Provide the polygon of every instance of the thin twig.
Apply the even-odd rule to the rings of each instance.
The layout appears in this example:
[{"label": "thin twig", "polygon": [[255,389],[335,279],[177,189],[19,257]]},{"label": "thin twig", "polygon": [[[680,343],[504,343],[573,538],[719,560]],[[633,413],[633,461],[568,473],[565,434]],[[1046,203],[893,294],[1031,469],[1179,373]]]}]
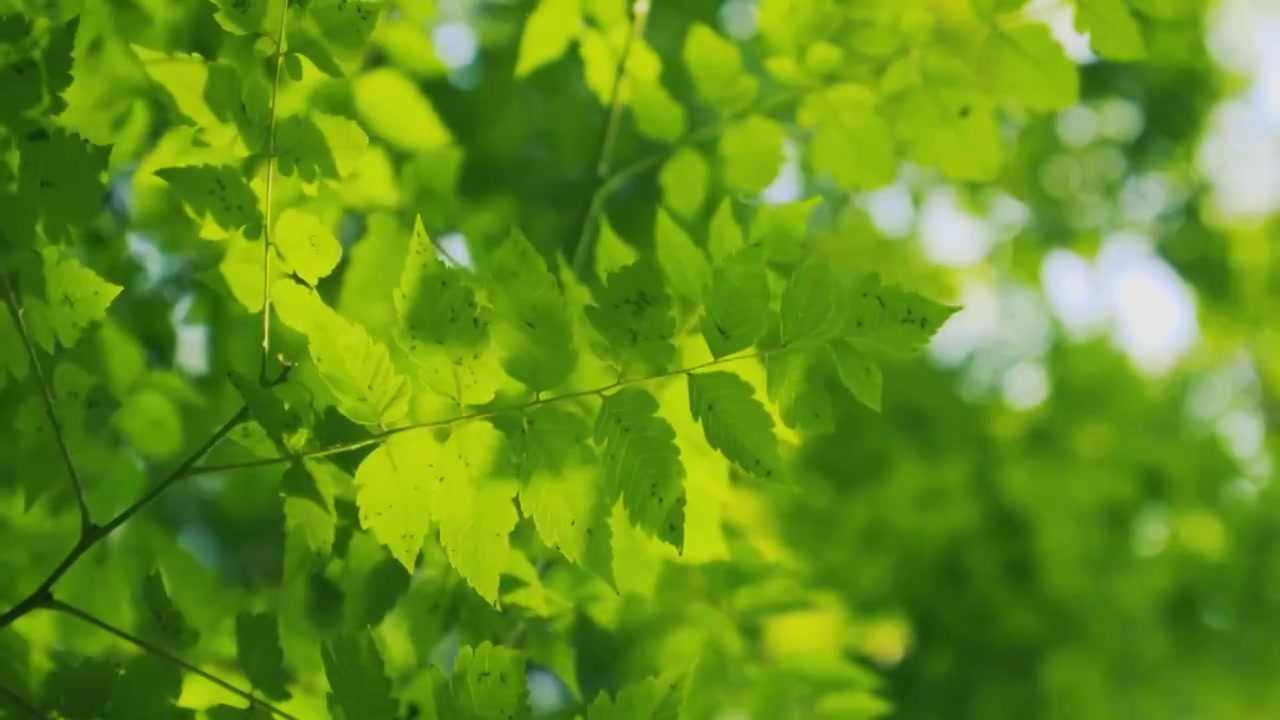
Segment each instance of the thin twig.
[{"label": "thin twig", "polygon": [[191,468],[197,463],[236,426],[249,417],[248,409],[243,407],[216,431],[177,467],[136,501],[99,528],[92,528],[88,534],[83,534],[67,554],[33,592],[0,617],[0,630],[6,627],[33,610],[46,604],[52,600],[51,590],[54,584],[88,551],[190,473]]},{"label": "thin twig", "polygon": [[345,442],[292,455],[285,455],[226,464],[204,466],[190,469],[187,476],[194,476],[270,466],[302,459],[311,459],[339,455],[384,443],[392,437],[407,432],[428,428],[446,427],[460,422],[484,419],[508,413],[520,412],[551,403],[603,394],[630,385],[639,384],[692,373],[712,367],[729,363],[762,358],[777,353],[805,347],[801,345],[784,346],[718,358],[689,367],[636,378],[621,379],[602,387],[571,392],[561,395],[542,397],[518,405],[463,414],[444,419],[424,422],[389,429],[358,440]]},{"label": "thin twig", "polygon": [[624,93],[630,56],[634,47],[641,39],[648,19],[650,0],[635,0],[632,10],[632,22],[621,52],[606,112],[606,117],[595,156],[594,170],[597,187],[588,201],[578,243],[572,263],[575,273],[580,273],[585,267],[590,255],[590,247],[594,240],[592,231],[602,206],[604,197],[599,191],[600,187],[607,183],[612,153],[624,105]]},{"label": "thin twig", "polygon": [[25,322],[25,312],[13,283],[6,272],[0,272],[6,291],[6,302],[27,353],[40,388],[40,394],[73,487],[79,514],[81,538],[93,531],[93,525],[83,484],[74,464],[61,423],[58,418],[51,386],[44,374],[33,342]]},{"label": "thin twig", "polygon": [[277,97],[281,81],[284,55],[283,44],[289,0],[280,0],[283,5],[275,43],[275,70],[270,102],[268,123],[266,179],[264,198],[263,251],[263,282],[264,286],[262,316],[262,348],[259,378],[261,384],[266,385],[270,350],[271,270],[271,259],[273,252],[272,238],[274,173],[276,162],[275,140],[276,135]]},{"label": "thin twig", "polygon": [[145,651],[168,661],[185,670],[201,677],[263,709],[289,720],[298,720],[296,717],[276,707],[269,702],[237,687],[185,660],[157,645],[127,632],[83,610],[59,600],[50,598],[43,607],[69,615],[111,634]]},{"label": "thin twig", "polygon": [[615,190],[633,178],[661,164],[682,149],[713,140],[718,137],[731,125],[746,116],[767,112],[776,106],[795,101],[813,93],[829,89],[836,80],[810,86],[784,91],[764,100],[745,110],[722,118],[716,122],[690,131],[682,138],[634,161],[608,176],[597,186],[590,199],[581,226],[573,260],[573,270],[580,274],[586,267],[592,247],[597,237],[597,220],[603,209],[604,203]]},{"label": "thin twig", "polygon": [[0,698],[8,701],[11,705],[20,709],[33,718],[40,720],[48,720],[49,715],[45,712],[41,710],[32,702],[23,697],[18,693],[0,684]]}]

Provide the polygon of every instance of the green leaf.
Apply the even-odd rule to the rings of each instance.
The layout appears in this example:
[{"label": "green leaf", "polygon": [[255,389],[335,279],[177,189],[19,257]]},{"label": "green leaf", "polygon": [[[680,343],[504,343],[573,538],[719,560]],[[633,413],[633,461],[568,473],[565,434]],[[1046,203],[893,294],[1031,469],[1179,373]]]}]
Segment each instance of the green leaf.
[{"label": "green leaf", "polygon": [[877,412],[881,411],[881,401],[883,386],[883,378],[880,368],[869,355],[848,342],[836,341],[827,345],[834,361],[840,378],[845,387],[861,402]]},{"label": "green leaf", "polygon": [[1003,99],[1020,104],[1031,110],[1040,111],[1058,110],[1075,104],[1079,98],[1079,74],[1075,63],[1067,57],[1063,48],[1053,37],[1047,26],[1035,22],[998,30],[989,34],[984,49],[984,58],[991,70],[996,93]]},{"label": "green leaf", "polygon": [[580,34],[583,20],[580,0],[540,0],[527,20],[522,33],[514,73],[517,78],[525,77],[539,68],[560,58]]},{"label": "green leaf", "polygon": [[520,480],[519,501],[523,514],[531,518],[543,543],[559,552],[571,561],[612,583],[612,571],[608,545],[607,507],[599,486],[597,458],[590,444],[581,442],[582,438],[590,437],[591,429],[586,419],[563,408],[547,405],[525,412],[515,425],[503,426],[513,450]]},{"label": "green leaf", "polygon": [[441,712],[439,716],[463,720],[490,720],[497,719],[526,720],[531,716],[525,672],[525,661],[520,652],[493,644],[487,641],[474,648],[467,646],[462,647],[455,661],[448,712]]},{"label": "green leaf", "polygon": [[218,9],[214,14],[214,18],[221,27],[230,32],[241,35],[249,35],[265,32],[270,30],[267,16],[268,8],[276,4],[266,0],[211,0]]},{"label": "green leaf", "polygon": [[108,150],[60,129],[48,131],[40,129],[26,136],[18,145],[20,156],[18,175],[18,189],[24,212],[39,213],[46,236],[62,239],[71,229],[87,226],[103,212],[102,198],[106,189],[103,176],[107,164]]},{"label": "green leaf", "polygon": [[323,380],[336,399],[339,411],[356,423],[385,428],[401,420],[407,415],[409,407],[409,383],[396,371],[386,347],[372,339],[363,327],[331,312],[320,324],[316,332],[309,334],[310,354]]},{"label": "green leaf", "polygon": [[662,276],[650,261],[641,261],[626,266],[608,276],[594,304],[584,309],[587,319],[606,342],[600,351],[625,370],[636,359],[643,372],[656,372],[667,368],[675,356],[675,348],[672,341],[676,331],[671,299],[667,292]]},{"label": "green leaf", "polygon": [[278,616],[270,612],[256,613],[242,611],[237,614],[235,630],[237,647],[237,661],[254,688],[272,700],[283,701],[292,697],[287,687],[291,679],[284,666],[284,658],[280,643]]},{"label": "green leaf", "polygon": [[317,27],[331,49],[339,52],[338,61],[345,64],[357,61],[366,50],[370,39],[387,4],[384,0],[310,0],[307,4],[307,13]]},{"label": "green leaf", "polygon": [[732,373],[717,371],[688,374],[689,406],[694,418],[701,423],[704,433],[710,445],[743,470],[761,479],[781,480],[781,460],[772,420],[764,406],[755,398],[753,388],[743,379]]},{"label": "green leaf", "polygon": [[844,293],[833,275],[830,258],[815,254],[796,269],[783,292],[780,310],[781,341],[787,345],[825,340],[839,333],[844,316],[842,309]]},{"label": "green leaf", "polygon": [[4,388],[11,376],[20,383],[27,378],[30,367],[29,357],[23,346],[23,342],[17,327],[14,323],[12,314],[6,310],[0,313],[0,389]]},{"label": "green leaf", "polygon": [[322,278],[327,277],[337,265],[342,253],[341,245],[328,227],[312,214],[295,208],[286,208],[276,220],[273,242],[278,251],[300,277],[313,286]]},{"label": "green leaf", "polygon": [[172,718],[182,687],[182,671],[173,663],[162,657],[147,653],[143,653],[126,660],[122,673],[114,684],[107,718]]},{"label": "green leaf", "polygon": [[771,47],[781,51],[788,51],[809,46],[826,36],[839,26],[842,10],[834,0],[760,0],[756,22],[762,34]]},{"label": "green leaf", "polygon": [[198,632],[188,624],[182,613],[171,600],[166,589],[163,577],[158,570],[152,570],[142,581],[140,598],[144,622],[149,634],[161,642],[180,650],[190,649],[195,646],[199,638]]},{"label": "green leaf", "polygon": [[431,473],[438,472],[432,514],[439,526],[440,542],[450,563],[476,592],[491,604],[497,606],[499,577],[507,565],[510,548],[509,536],[519,519],[514,501],[518,486],[511,479],[495,475],[492,470],[501,440],[499,432],[488,422],[470,422],[455,427],[447,442],[435,455],[433,468],[429,466],[427,482]]},{"label": "green leaf", "polygon": [[602,451],[604,482],[612,505],[620,497],[631,522],[655,537],[679,549],[683,549],[686,499],[684,483],[685,473],[672,427],[657,414],[659,406],[653,395],[639,388],[625,388],[605,399],[595,424],[594,442]]},{"label": "green leaf", "polygon": [[212,222],[229,232],[241,230],[246,238],[256,238],[261,233],[262,216],[256,196],[245,181],[242,173],[229,166],[200,165],[158,169],[154,174],[171,186],[193,217],[202,222]]},{"label": "green leaf", "polygon": [[814,367],[824,357],[816,352],[785,351],[771,353],[766,359],[766,386],[769,399],[777,404],[781,421],[798,432],[818,434],[831,432],[835,429],[834,416],[830,395],[826,390],[820,368]]},{"label": "green leaf", "polygon": [[508,375],[536,391],[551,389],[561,384],[569,377],[577,362],[568,308],[555,279],[548,270],[542,258],[518,229],[494,253],[490,276],[492,304],[500,320],[497,330],[501,346],[506,352],[503,363]]},{"label": "green leaf", "polygon": [[113,693],[123,669],[108,659],[88,657],[60,663],[45,678],[42,693],[46,708],[57,712],[67,720],[102,720],[104,712],[111,708]]},{"label": "green leaf", "polygon": [[744,71],[740,52],[735,44],[721,37],[706,25],[696,23],[691,26],[686,38],[683,50],[683,60],[699,94],[712,105],[723,112],[733,112],[743,109],[754,100],[758,89],[758,80]]},{"label": "green leaf", "polygon": [[900,357],[908,357],[919,352],[946,321],[961,308],[942,304],[896,286],[882,286],[876,274],[865,278],[854,291],[853,306],[845,320],[844,335],[857,346],[876,350]]},{"label": "green leaf", "polygon": [[231,381],[242,398],[252,417],[262,428],[279,451],[287,453],[288,449],[285,437],[289,427],[289,417],[282,402],[271,390],[252,380],[235,370],[231,370],[228,374]]},{"label": "green leaf", "polygon": [[356,111],[368,130],[400,149],[411,152],[427,152],[448,144],[452,141],[452,135],[418,87],[406,76],[394,68],[383,66],[366,72],[354,80],[352,90]]},{"label": "green leaf", "polygon": [[127,397],[112,418],[112,425],[134,448],[144,455],[156,459],[170,458],[182,449],[182,415],[172,400],[164,393],[153,387],[141,387]]},{"label": "green leaf", "polygon": [[743,232],[734,216],[731,199],[725,198],[718,206],[711,219],[708,232],[708,250],[713,262],[718,263],[736,252],[745,245]]},{"label": "green leaf", "polygon": [[922,165],[936,168],[949,178],[962,181],[991,181],[1000,171],[1003,144],[994,110],[989,99],[978,86],[971,67],[955,57],[933,51],[910,56],[891,65],[882,81],[885,115],[894,122],[898,138],[911,147],[912,158]]},{"label": "green leaf", "polygon": [[274,716],[269,712],[256,705],[248,707],[239,707],[227,705],[218,705],[209,708],[206,712],[208,720],[271,720]]},{"label": "green leaf", "polygon": [[1148,55],[1140,23],[1124,0],[1076,0],[1075,25],[1080,32],[1089,33],[1091,48],[1103,58],[1119,61],[1132,61],[1144,59]]},{"label": "green leaf", "polygon": [[372,451],[358,466],[354,478],[360,525],[371,533],[410,573],[414,571],[417,559],[430,526],[432,504],[435,499],[436,488],[444,471],[436,454],[438,447],[433,435],[428,430],[414,430],[393,436]]},{"label": "green leaf", "polygon": [[331,504],[319,487],[315,477],[304,463],[295,461],[288,466],[282,476],[280,489],[285,496],[310,501],[318,508],[327,513],[331,511]]},{"label": "green leaf", "polygon": [[[340,174],[333,152],[324,133],[312,118],[293,115],[281,120],[276,130],[276,167],[282,176],[296,176],[305,182],[314,182],[320,179],[338,179]],[[297,58],[296,54],[288,57]]]},{"label": "green leaf", "polygon": [[392,610],[408,589],[412,575],[397,559],[388,555],[382,547],[377,548],[377,554],[365,553],[356,559],[356,547],[348,551],[346,573],[343,584],[348,593],[344,609],[347,617],[347,626],[355,629],[378,626]]},{"label": "green leaf", "polygon": [[705,254],[693,241],[685,230],[666,210],[659,207],[655,227],[655,237],[657,258],[677,294],[695,302],[700,302],[707,281],[708,269]]},{"label": "green leaf", "polygon": [[505,379],[494,354],[490,353],[489,312],[478,304],[470,277],[460,270],[443,265],[419,218],[415,222],[398,288],[392,297],[403,328],[397,335],[398,343],[423,370],[425,382],[438,392],[452,397],[459,403],[483,403],[491,399]]},{"label": "green leaf", "polygon": [[842,187],[849,190],[864,190],[889,184],[896,178],[898,163],[895,143],[890,125],[876,110],[876,96],[864,86],[845,83],[806,96],[798,111],[797,120],[801,126],[812,128],[814,133],[808,148],[808,160],[815,170],[829,175]]},{"label": "green leaf", "polygon": [[[46,303],[27,298],[28,311],[31,315],[32,332],[37,340],[56,338],[57,342],[67,349],[75,346],[85,331],[105,319],[109,308],[124,288],[104,280],[94,271],[63,249],[55,247],[44,247],[42,253],[42,262]],[[54,349],[52,342],[41,342],[49,352]]]},{"label": "green leaf", "polygon": [[732,189],[747,193],[759,193],[771,184],[781,170],[785,157],[783,147],[785,132],[779,124],[759,115],[751,115],[726,127],[719,141],[719,151],[725,183]]},{"label": "green leaf", "polygon": [[810,219],[820,200],[819,196],[786,203],[765,205],[759,208],[751,223],[749,236],[752,243],[764,246],[767,259],[787,263],[798,263],[811,254],[808,242]]},{"label": "green leaf", "polygon": [[630,86],[632,98],[629,106],[638,131],[649,138],[664,142],[674,142],[685,134],[687,125],[685,109],[677,101],[672,94],[663,87],[657,78],[647,80],[634,78]]},{"label": "green leaf", "polygon": [[694,219],[701,210],[706,200],[710,180],[708,165],[702,155],[694,149],[686,147],[678,150],[664,163],[659,173],[659,180],[664,205],[675,213],[687,219]]},{"label": "green leaf", "polygon": [[392,686],[385,674],[383,659],[372,635],[366,631],[358,634],[341,635],[321,644],[321,656],[330,690],[327,696],[328,708],[335,720],[368,720],[372,718],[394,718],[399,708],[392,695]]},{"label": "green leaf", "polygon": [[670,687],[651,677],[625,687],[619,691],[615,700],[610,698],[606,692],[600,692],[587,710],[587,720],[650,720],[664,715],[660,712],[671,696]]},{"label": "green leaf", "polygon": [[743,249],[717,263],[713,270],[704,300],[703,313],[700,323],[702,333],[714,357],[720,358],[752,346],[764,331],[768,317],[770,296],[763,253],[758,247]]}]

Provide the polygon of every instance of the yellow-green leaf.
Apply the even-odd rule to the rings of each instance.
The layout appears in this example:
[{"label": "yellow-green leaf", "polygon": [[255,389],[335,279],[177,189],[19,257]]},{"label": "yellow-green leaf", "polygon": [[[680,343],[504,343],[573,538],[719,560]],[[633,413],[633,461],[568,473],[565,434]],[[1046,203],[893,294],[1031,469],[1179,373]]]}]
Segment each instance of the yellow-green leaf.
[{"label": "yellow-green leaf", "polygon": [[403,150],[414,152],[425,152],[438,148],[451,142],[451,134],[427,99],[412,80],[396,69],[384,66],[366,72],[354,80],[352,90],[356,109],[360,118],[371,132]]},{"label": "yellow-green leaf", "polygon": [[1079,74],[1075,63],[1067,57],[1063,48],[1054,38],[1047,27],[1041,24],[1030,23],[994,31],[987,38],[984,54],[996,92],[1002,99],[1022,105],[1031,110],[1042,111],[1058,110],[1074,104],[1079,99]]},{"label": "yellow-green leaf", "polygon": [[523,77],[543,66],[560,58],[579,35],[582,27],[582,12],[580,0],[540,0],[527,20],[522,34],[514,73],[516,77]]},{"label": "yellow-green leaf", "polygon": [[342,253],[341,245],[328,227],[312,214],[296,208],[286,208],[277,219],[273,238],[276,248],[297,274],[313,286],[322,278],[327,277],[337,265]]}]

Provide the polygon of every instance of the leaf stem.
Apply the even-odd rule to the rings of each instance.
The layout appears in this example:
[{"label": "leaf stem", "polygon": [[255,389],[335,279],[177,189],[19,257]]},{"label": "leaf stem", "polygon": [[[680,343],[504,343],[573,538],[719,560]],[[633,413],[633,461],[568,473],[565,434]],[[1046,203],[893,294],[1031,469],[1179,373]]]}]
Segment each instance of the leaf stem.
[{"label": "leaf stem", "polygon": [[18,693],[1,684],[0,686],[0,699],[4,699],[14,706],[20,709],[33,718],[40,720],[47,720],[49,715],[40,709],[32,702],[23,697]]},{"label": "leaf stem", "polygon": [[273,247],[271,232],[273,217],[273,197],[276,156],[275,142],[276,138],[277,101],[281,81],[284,55],[283,43],[290,0],[281,0],[282,10],[276,37],[275,65],[268,120],[266,182],[265,187],[263,237],[264,241],[263,262],[262,347],[259,380],[262,385],[266,385],[270,350],[271,270]]},{"label": "leaf stem", "polygon": [[292,455],[284,455],[225,464],[204,466],[190,469],[187,474],[193,476],[270,466],[306,458],[320,458],[343,454],[383,443],[395,435],[420,429],[444,427],[465,421],[478,420],[508,413],[522,412],[543,405],[601,394],[626,386],[645,383],[691,373],[727,363],[767,357],[769,355],[802,347],[798,346],[783,346],[716,358],[693,366],[635,378],[621,379],[604,386],[536,399],[519,405],[467,413],[441,420],[435,420],[388,429],[358,440],[345,442]]},{"label": "leaf stem", "polygon": [[41,607],[67,614],[117,637],[147,652],[164,659],[187,671],[205,679],[259,707],[287,720],[299,720],[294,716],[282,710],[265,700],[257,697],[250,692],[244,691],[155,644],[127,632],[83,610],[51,597]]},{"label": "leaf stem", "polygon": [[191,469],[236,426],[249,417],[248,407],[243,407],[162,480],[131,505],[100,527],[91,527],[88,533],[82,534],[67,554],[31,594],[0,616],[0,629],[5,628],[35,609],[48,604],[52,599],[51,588],[88,551],[182,479],[192,474]]},{"label": "leaf stem", "polygon": [[659,165],[681,149],[712,140],[721,134],[734,122],[751,114],[767,112],[776,106],[802,98],[812,93],[828,89],[836,81],[830,81],[809,86],[787,90],[761,101],[748,109],[724,117],[716,122],[690,131],[682,138],[634,161],[606,177],[597,187],[590,199],[579,234],[579,238],[573,260],[573,268],[576,274],[584,271],[589,258],[591,248],[596,238],[596,221],[602,210],[605,200],[619,187],[629,180]]},{"label": "leaf stem", "polygon": [[6,302],[29,358],[40,389],[40,394],[71,482],[79,512],[81,539],[93,531],[93,525],[83,484],[75,467],[65,435],[56,411],[52,388],[44,374],[33,342],[25,322],[25,312],[13,283],[7,272],[0,272],[6,291]]},{"label": "leaf stem", "polygon": [[607,193],[600,191],[608,184],[610,163],[624,104],[624,91],[630,57],[633,49],[643,35],[649,14],[650,0],[635,0],[632,7],[632,22],[619,59],[606,116],[595,157],[594,170],[597,187],[590,198],[586,207],[572,264],[575,273],[582,273],[589,259],[591,246],[594,241],[596,219],[600,213]]}]

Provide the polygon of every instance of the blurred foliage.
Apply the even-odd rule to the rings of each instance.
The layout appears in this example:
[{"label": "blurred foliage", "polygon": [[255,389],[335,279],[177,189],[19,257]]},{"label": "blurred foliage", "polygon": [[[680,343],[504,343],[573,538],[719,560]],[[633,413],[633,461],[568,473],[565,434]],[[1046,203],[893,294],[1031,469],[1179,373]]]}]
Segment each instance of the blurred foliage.
[{"label": "blurred foliage", "polygon": [[[0,717],[114,718],[879,718],[1268,718],[1280,716],[1272,626],[1280,616],[1272,455],[1280,409],[1280,335],[1268,324],[1280,293],[1279,216],[1234,218],[1221,207],[1203,157],[1217,110],[1249,80],[1219,64],[1205,42],[1220,7],[1194,0],[281,0],[0,0],[0,417],[9,429],[0,450]],[[1197,342],[1154,369],[1096,328],[1083,333],[1059,310],[1053,269],[1101,268],[1121,238],[1190,289]],[[975,234],[994,239],[973,259],[948,262],[930,243]],[[1170,315],[1170,297],[1127,292],[1121,302]]]}]

